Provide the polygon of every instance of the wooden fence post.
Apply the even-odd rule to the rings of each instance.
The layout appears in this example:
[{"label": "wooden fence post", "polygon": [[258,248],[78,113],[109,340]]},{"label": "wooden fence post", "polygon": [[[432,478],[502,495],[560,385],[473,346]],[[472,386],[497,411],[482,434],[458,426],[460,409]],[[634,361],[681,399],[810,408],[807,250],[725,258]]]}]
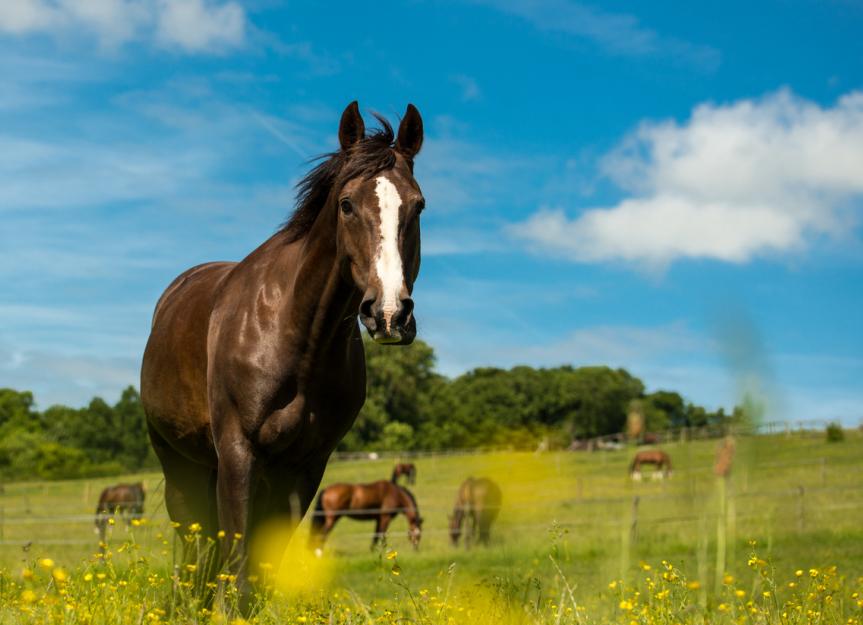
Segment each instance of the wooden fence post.
[{"label": "wooden fence post", "polygon": [[724,575],[726,571],[727,535],[727,476],[721,476],[717,478],[717,489],[718,501],[716,551],[715,588],[715,592],[717,596],[721,593]]},{"label": "wooden fence post", "polygon": [[637,516],[638,512],[639,496],[636,495],[633,499],[630,511],[628,524],[626,521],[626,514],[623,515],[624,520],[621,524],[621,544],[620,567],[620,579],[625,580],[629,573],[631,552],[634,544],[637,540]]},{"label": "wooden fence post", "polygon": [[801,484],[798,488],[798,504],[797,508],[798,526],[798,532],[802,533],[805,529],[805,502],[804,500],[805,492],[804,488]]},{"label": "wooden fence post", "polygon": [[706,513],[702,512],[699,521],[698,542],[697,553],[696,557],[697,561],[698,581],[700,582],[700,587],[698,596],[700,605],[705,608],[707,595],[706,596],[708,564],[708,522]]}]

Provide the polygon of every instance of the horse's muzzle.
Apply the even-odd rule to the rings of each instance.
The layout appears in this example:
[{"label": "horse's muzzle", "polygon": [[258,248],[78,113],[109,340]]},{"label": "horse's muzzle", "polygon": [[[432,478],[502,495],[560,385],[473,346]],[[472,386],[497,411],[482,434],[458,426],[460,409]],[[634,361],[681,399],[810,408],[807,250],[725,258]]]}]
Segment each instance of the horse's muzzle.
[{"label": "horse's muzzle", "polygon": [[412,343],[416,335],[416,321],[413,313],[414,303],[410,297],[399,300],[397,309],[387,319],[377,299],[366,298],[362,303],[359,312],[360,319],[374,341],[380,344],[405,345]]}]

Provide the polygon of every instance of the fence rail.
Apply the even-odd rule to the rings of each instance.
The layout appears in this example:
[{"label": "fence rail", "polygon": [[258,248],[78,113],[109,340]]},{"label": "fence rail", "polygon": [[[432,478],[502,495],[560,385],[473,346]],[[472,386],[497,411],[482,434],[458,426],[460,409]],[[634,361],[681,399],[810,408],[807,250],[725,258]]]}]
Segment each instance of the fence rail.
[{"label": "fence rail", "polygon": [[[724,424],[672,428],[649,433],[657,437],[657,444],[716,439],[732,434],[740,436],[786,434],[813,434],[821,432],[833,421],[825,419],[807,419],[809,420],[774,421],[747,426]],[[331,458],[335,461],[378,460],[389,459],[464,456],[515,451],[545,451],[545,449],[527,448],[520,448],[513,446],[489,446],[483,447],[440,450],[390,450],[339,452],[334,453]],[[603,444],[626,442],[627,438],[625,431],[598,436],[576,439],[572,444],[579,443],[578,448],[570,448],[571,451],[599,451],[610,449]]]}]

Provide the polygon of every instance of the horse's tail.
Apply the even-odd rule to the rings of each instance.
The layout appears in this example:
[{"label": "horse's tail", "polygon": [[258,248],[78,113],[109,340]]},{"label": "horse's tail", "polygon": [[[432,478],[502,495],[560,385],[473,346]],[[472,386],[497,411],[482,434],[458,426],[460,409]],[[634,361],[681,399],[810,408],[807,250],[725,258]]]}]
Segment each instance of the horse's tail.
[{"label": "horse's tail", "polygon": [[665,468],[666,472],[670,473],[672,470],[672,465],[670,457],[671,456],[666,453],[664,456],[665,464]]},{"label": "horse's tail", "polygon": [[397,464],[393,469],[391,477],[391,482],[396,485],[399,474],[399,468]]},{"label": "horse's tail", "polygon": [[634,457],[630,465],[630,471],[629,469],[630,474],[634,473],[639,465],[638,460],[638,456]]}]

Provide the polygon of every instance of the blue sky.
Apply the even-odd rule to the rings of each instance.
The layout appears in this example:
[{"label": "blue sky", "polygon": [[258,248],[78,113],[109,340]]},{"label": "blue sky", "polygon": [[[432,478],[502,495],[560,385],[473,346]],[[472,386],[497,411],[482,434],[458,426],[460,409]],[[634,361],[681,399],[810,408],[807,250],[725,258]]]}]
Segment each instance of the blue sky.
[{"label": "blue sky", "polygon": [[416,168],[429,205],[423,216],[423,267],[415,292],[420,336],[437,348],[441,370],[452,376],[474,366],[605,364],[627,367],[652,389],[672,387],[699,404],[731,407],[747,389],[766,398],[772,418],[838,418],[855,425],[863,418],[863,251],[860,221],[863,209],[863,6],[854,2],[728,2],[705,6],[663,2],[578,3],[565,0],[379,3],[374,7],[264,0],[10,0],[0,8],[0,385],[33,390],[40,404],[81,404],[97,393],[111,399],[136,379],[154,302],[175,274],[200,261],[241,258],[268,237],[292,210],[294,182],[308,169],[307,159],[334,148],[339,113],[351,99],[394,120],[413,101],[424,115],[427,139]]}]

